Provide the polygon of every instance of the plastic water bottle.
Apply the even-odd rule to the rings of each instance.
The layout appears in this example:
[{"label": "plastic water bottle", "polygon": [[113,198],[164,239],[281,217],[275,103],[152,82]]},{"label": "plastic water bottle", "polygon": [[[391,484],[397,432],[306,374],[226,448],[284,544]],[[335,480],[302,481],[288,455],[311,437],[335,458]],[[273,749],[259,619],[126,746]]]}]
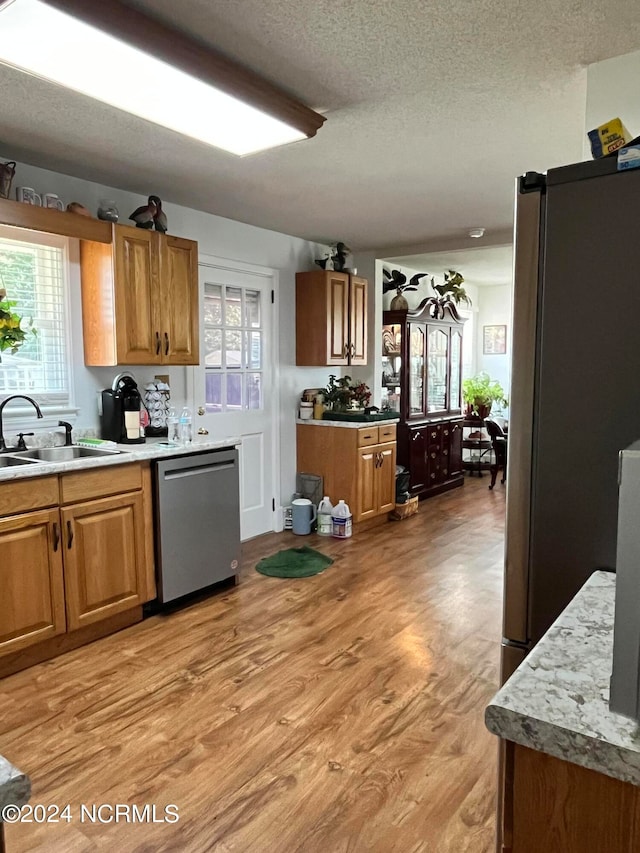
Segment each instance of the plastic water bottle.
[{"label": "plastic water bottle", "polygon": [[332,522],[332,513],[334,508],[328,496],[324,496],[318,506],[317,515],[317,534],[324,536],[331,536],[333,531]]},{"label": "plastic water bottle", "polygon": [[171,406],[168,411],[167,416],[168,440],[174,442],[180,442],[179,418],[175,407]]},{"label": "plastic water bottle", "polygon": [[192,419],[191,410],[185,406],[182,410],[179,423],[180,431],[180,441],[186,445],[192,443]]},{"label": "plastic water bottle", "polygon": [[332,515],[332,535],[337,538],[347,538],[352,536],[352,515],[349,507],[342,498],[333,510]]}]

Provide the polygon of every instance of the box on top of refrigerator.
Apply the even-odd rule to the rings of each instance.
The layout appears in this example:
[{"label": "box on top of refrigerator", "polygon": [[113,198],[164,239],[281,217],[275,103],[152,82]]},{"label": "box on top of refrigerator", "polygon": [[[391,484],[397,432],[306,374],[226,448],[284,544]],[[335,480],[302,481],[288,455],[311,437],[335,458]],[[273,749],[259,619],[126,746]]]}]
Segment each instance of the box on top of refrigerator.
[{"label": "box on top of refrigerator", "polygon": [[616,151],[630,142],[632,137],[619,118],[614,118],[608,122],[588,132],[593,159],[597,159],[606,156]]}]

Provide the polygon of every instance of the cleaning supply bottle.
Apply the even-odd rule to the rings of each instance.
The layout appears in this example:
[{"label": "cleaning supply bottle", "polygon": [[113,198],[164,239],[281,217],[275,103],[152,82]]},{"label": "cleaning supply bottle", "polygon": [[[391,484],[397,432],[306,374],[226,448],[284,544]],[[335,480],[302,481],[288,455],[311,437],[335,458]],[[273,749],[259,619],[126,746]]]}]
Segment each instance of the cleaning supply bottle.
[{"label": "cleaning supply bottle", "polygon": [[332,514],[332,535],[337,538],[347,538],[352,536],[352,515],[349,506],[341,498],[338,503],[334,508]]},{"label": "cleaning supply bottle", "polygon": [[324,496],[321,502],[319,503],[317,513],[317,534],[325,536],[331,536],[333,531],[332,520],[332,513],[334,508],[328,496]]}]

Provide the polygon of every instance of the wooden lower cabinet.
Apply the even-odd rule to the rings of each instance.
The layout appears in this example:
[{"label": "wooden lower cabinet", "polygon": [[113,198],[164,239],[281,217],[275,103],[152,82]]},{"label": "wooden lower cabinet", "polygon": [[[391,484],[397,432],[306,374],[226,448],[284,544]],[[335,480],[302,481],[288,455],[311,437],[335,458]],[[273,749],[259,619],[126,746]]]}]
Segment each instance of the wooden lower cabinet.
[{"label": "wooden lower cabinet", "polygon": [[145,569],[144,524],[142,494],[133,493],[91,501],[61,509],[62,527],[65,546],[64,565],[68,630],[74,630],[144,603]]},{"label": "wooden lower cabinet", "polygon": [[0,484],[0,675],[8,674],[109,633],[142,618],[142,604],[156,596],[153,560],[151,487],[149,466],[134,463],[113,467]]},{"label": "wooden lower cabinet", "polygon": [[504,818],[502,853],[603,853],[636,853],[640,848],[640,788],[636,786],[537,751],[511,743],[514,754],[512,798],[508,798]]},{"label": "wooden lower cabinet", "polygon": [[357,499],[356,504],[357,512],[354,512],[354,521],[360,521],[392,511],[395,506],[395,460],[396,450],[395,445],[383,444],[360,448],[357,466]]},{"label": "wooden lower cabinet", "polygon": [[27,646],[58,635],[66,631],[62,554],[60,535],[59,513],[57,508],[37,511],[0,519],[0,654],[15,652]]},{"label": "wooden lower cabinet", "polygon": [[355,523],[377,518],[384,519],[395,506],[396,432],[395,424],[379,427],[374,424],[359,428],[335,426],[323,426],[312,424],[297,424],[297,470],[301,472],[319,475],[323,478],[324,493],[335,503],[342,498],[349,505]]}]

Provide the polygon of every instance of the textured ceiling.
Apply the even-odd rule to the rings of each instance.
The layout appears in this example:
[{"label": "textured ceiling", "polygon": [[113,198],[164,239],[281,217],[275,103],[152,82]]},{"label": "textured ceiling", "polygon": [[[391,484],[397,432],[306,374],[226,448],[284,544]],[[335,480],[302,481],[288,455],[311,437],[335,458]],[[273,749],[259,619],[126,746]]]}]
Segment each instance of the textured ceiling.
[{"label": "textured ceiling", "polygon": [[4,154],[45,167],[146,194],[152,190],[171,201],[279,231],[324,242],[343,239],[357,249],[404,245],[451,238],[481,224],[490,232],[510,226],[514,176],[529,168],[539,170],[581,159],[586,85],[585,64],[640,48],[640,4],[635,0],[538,0],[474,0],[376,0],[138,0],[133,4],[217,47],[327,114],[327,121],[315,139],[239,159],[18,72],[0,66],[0,142]]},{"label": "textured ceiling", "polygon": [[476,248],[453,251],[426,253],[418,255],[401,256],[385,259],[384,267],[392,268],[394,264],[409,267],[415,270],[428,272],[439,279],[447,269],[458,270],[464,276],[465,282],[478,286],[490,286],[511,285],[513,280],[513,255],[511,246],[490,246],[484,247],[480,245]]}]

